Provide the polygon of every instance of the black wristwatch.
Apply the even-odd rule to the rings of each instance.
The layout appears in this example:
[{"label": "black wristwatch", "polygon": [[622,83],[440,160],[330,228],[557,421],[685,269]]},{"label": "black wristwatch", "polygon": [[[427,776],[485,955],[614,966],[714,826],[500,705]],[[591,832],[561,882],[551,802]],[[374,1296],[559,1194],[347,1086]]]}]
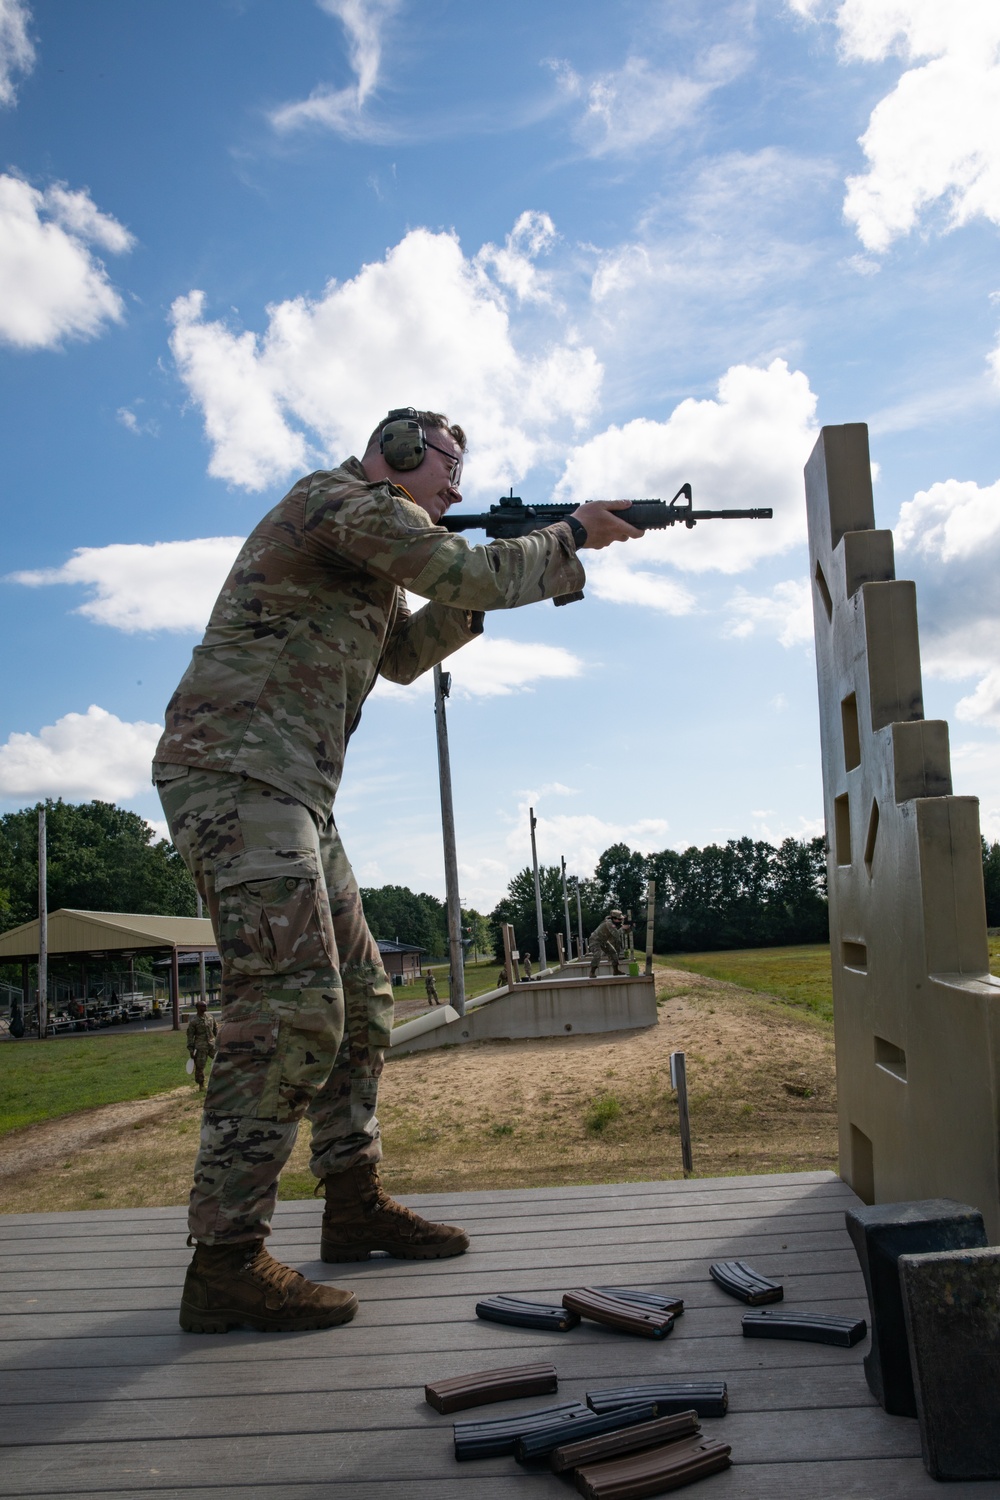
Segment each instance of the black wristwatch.
[{"label": "black wristwatch", "polygon": [[579,519],[571,515],[566,518],[568,524],[572,532],[575,548],[578,550],[585,545],[587,538],[587,532],[586,528]]}]

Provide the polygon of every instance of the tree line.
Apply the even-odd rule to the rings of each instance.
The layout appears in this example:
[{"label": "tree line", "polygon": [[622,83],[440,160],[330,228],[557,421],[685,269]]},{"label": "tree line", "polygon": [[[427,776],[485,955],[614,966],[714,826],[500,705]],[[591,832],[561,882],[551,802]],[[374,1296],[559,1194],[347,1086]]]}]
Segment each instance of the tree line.
[{"label": "tree line", "polygon": [[[777,847],[749,837],[680,852],[668,849],[647,856],[619,842],[609,847],[599,858],[592,878],[578,882],[584,934],[587,938],[609,909],[617,907],[634,917],[638,946],[645,946],[647,882],[655,880],[654,951],[663,952],[778,945],[827,941],[828,933],[825,844],[822,838],[805,841],[788,838]],[[513,877],[506,894],[490,916],[501,952],[500,923],[512,923],[519,949],[535,954],[538,945],[534,882],[530,867]],[[546,866],[539,870],[548,956],[555,956],[555,933],[564,931],[565,919],[560,867]],[[570,932],[577,934],[576,882],[570,881]]]},{"label": "tree line", "polygon": [[[578,883],[586,937],[612,906],[634,914],[640,947],[645,943],[646,883],[656,881],[654,948],[658,953],[818,942],[828,939],[825,841],[786,839],[778,846],[747,837],[725,843],[644,855],[622,843],[612,844],[600,857],[592,877]],[[197,909],[194,883],[172,844],[155,833],[140,815],[101,801],[72,805],[61,800],[46,802],[49,907],[192,916]],[[365,912],[374,936],[419,946],[437,960],[448,952],[446,908],[439,898],[398,885],[361,889]],[[31,920],[37,915],[37,806],[0,816],[0,931]],[[537,929],[533,875],[528,866],[513,877],[504,896],[488,917],[473,909],[462,910],[463,936],[467,947],[502,954],[500,923],[511,922],[519,949],[537,957]],[[555,954],[555,934],[565,929],[560,866],[540,868],[543,917],[549,957]],[[1000,926],[1000,842],[981,841],[988,926]],[[570,931],[577,933],[576,883],[570,880]]]}]

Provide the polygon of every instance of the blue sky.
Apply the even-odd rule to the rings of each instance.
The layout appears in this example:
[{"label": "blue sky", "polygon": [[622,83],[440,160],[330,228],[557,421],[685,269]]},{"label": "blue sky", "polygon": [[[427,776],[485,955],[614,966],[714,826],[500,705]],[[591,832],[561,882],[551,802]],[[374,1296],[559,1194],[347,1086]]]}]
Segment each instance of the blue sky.
[{"label": "blue sky", "polygon": [[[821,423],[870,423],[878,524],[895,527],[898,576],[917,578],[927,715],[950,720],[956,790],[981,796],[984,831],[999,838],[1000,276],[1000,17],[994,0],[803,0],[471,5],[410,0],[0,0],[0,396],[4,443],[0,811],[49,796],[110,798],[159,819],[147,767],[166,705],[240,540],[299,474],[359,452],[374,421],[394,404],[438,407],[469,430],[465,502],[479,509],[511,485],[527,499],[670,495],[687,479],[702,506],[774,505],[771,524],[716,524],[589,554],[587,600],[557,611],[547,604],[488,619],[486,639],[455,656],[450,722],[463,898],[487,909],[528,857],[527,804],[536,805],[540,858],[586,874],[613,840],[649,850],[751,834],[772,839],[821,831],[821,785],[801,471]],[[337,819],[361,880],[443,892],[430,679],[409,690],[378,689],[351,748]]]}]

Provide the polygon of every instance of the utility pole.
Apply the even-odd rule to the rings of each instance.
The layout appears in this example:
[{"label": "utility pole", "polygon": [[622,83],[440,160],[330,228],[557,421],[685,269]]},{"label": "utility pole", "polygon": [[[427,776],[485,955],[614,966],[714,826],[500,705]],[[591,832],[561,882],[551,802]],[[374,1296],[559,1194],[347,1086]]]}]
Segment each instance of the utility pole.
[{"label": "utility pole", "polygon": [[561,856],[561,873],[565,924],[566,952],[567,960],[572,958],[572,943],[570,913],[566,874],[566,864],[565,857]]},{"label": "utility pole", "polygon": [[439,664],[434,667],[435,712],[446,888],[446,899],[450,965],[450,1003],[460,1016],[465,1016],[464,964],[461,927],[461,911],[450,765],[445,703],[450,692],[451,674],[443,672]]},{"label": "utility pole", "polygon": [[538,962],[540,971],[547,967],[547,962],[545,946],[545,933],[535,832],[537,821],[534,814],[533,808],[529,808],[530,830],[534,883],[538,944]]},{"label": "utility pole", "polygon": [[[199,950],[199,969],[200,997],[207,1005],[206,969],[204,948]],[[203,900],[201,895],[198,891],[196,894],[198,919],[203,917]]]},{"label": "utility pole", "polygon": [[575,879],[575,890],[577,914],[578,940],[578,958],[582,959],[584,954],[584,936],[582,916],[582,908],[580,890],[580,881],[578,875]]},{"label": "utility pole", "polygon": [[37,1016],[39,1040],[47,1037],[47,990],[48,986],[47,955],[47,863],[46,810],[43,804],[38,812],[38,907],[39,929]]}]

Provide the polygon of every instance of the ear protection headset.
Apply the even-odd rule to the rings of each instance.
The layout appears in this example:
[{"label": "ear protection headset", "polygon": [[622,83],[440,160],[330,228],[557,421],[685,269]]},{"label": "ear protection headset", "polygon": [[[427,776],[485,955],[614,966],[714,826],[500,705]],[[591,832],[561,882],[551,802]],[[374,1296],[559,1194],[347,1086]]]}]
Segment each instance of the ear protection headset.
[{"label": "ear protection headset", "polygon": [[395,470],[404,472],[414,470],[422,464],[426,453],[427,443],[424,431],[420,423],[416,409],[409,407],[390,410],[388,419],[379,436],[379,449],[389,467]]}]

